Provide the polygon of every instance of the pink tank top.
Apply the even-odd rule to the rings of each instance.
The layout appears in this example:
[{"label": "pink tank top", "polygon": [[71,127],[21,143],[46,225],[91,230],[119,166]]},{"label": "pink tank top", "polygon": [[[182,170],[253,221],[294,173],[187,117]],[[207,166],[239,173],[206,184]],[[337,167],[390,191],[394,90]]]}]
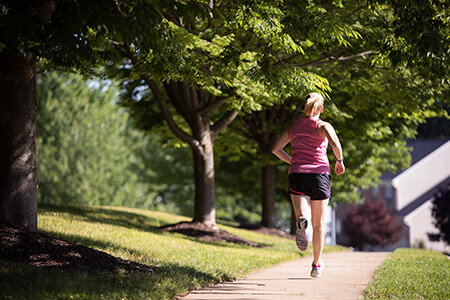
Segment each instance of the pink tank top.
[{"label": "pink tank top", "polygon": [[301,118],[295,122],[289,131],[289,137],[291,140],[291,145],[292,159],[289,171],[289,173],[305,173],[330,174],[330,168],[327,153],[328,140],[321,137],[319,134],[317,127],[317,123],[320,119],[317,117],[309,117],[307,118]]}]

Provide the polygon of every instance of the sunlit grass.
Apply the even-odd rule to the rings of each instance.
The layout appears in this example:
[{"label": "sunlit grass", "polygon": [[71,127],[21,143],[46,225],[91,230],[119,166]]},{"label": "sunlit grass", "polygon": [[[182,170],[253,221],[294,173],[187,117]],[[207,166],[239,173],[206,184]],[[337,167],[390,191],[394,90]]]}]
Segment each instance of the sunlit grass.
[{"label": "sunlit grass", "polygon": [[[292,240],[225,226],[219,224],[219,227],[248,240],[262,244],[264,248],[259,248],[219,242],[204,242],[179,234],[174,234],[158,230],[158,226],[191,220],[187,218],[161,212],[115,207],[81,208],[65,208],[50,206],[39,209],[39,231],[56,236],[94,248],[122,258],[157,267],[153,272],[133,272],[129,274],[89,272],[73,270],[41,269],[22,265],[0,264],[0,298],[11,299],[70,299],[122,299],[169,299],[197,288],[222,281],[236,279],[256,270],[268,267],[281,262],[298,258],[302,255],[297,249]],[[325,251],[344,250],[339,247],[326,247]],[[305,254],[312,254],[309,249]],[[28,283],[22,287],[23,282]]]},{"label": "sunlit grass", "polygon": [[418,249],[396,249],[378,268],[374,276],[374,280],[369,284],[365,292],[365,299],[450,299],[450,261],[443,253],[428,250]]}]

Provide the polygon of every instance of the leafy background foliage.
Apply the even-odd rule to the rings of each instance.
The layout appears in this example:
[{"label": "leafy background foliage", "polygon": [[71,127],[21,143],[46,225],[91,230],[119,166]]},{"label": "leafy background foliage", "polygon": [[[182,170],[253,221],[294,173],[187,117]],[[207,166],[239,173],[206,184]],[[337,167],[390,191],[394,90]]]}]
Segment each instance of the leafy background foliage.
[{"label": "leafy background foliage", "polygon": [[138,158],[132,150],[143,146],[146,138],[128,126],[128,115],[118,109],[113,103],[117,90],[113,84],[100,81],[87,81],[78,75],[51,73],[44,73],[39,78],[37,96],[38,109],[37,118],[38,190],[41,201],[47,203],[100,205],[105,204],[122,205],[127,204],[133,206],[140,204],[147,208],[145,198],[151,198],[143,184],[139,181],[138,174],[132,169],[132,165],[139,165]]},{"label": "leafy background foliage", "polygon": [[[442,108],[449,99],[448,11],[443,0],[426,1],[318,1],[307,0],[261,1],[214,1],[189,1],[105,0],[55,1],[56,9],[49,24],[38,24],[19,5],[9,4],[0,6],[0,50],[2,55],[32,52],[43,69],[58,68],[117,80],[119,87],[102,83],[95,90],[86,88],[80,77],[47,73],[38,83],[38,177],[41,199],[48,202],[107,203],[143,206],[160,205],[189,215],[192,209],[191,154],[167,127],[152,93],[145,84],[143,77],[153,79],[158,87],[173,82],[183,82],[204,92],[211,97],[231,96],[225,105],[215,112],[211,121],[217,120],[229,109],[239,109],[242,115],[273,108],[292,98],[301,98],[309,91],[319,91],[328,97],[323,118],[335,126],[343,144],[347,174],[334,178],[333,202],[355,202],[359,196],[358,189],[375,185],[381,172],[408,167],[409,159],[404,140],[415,136],[417,126],[428,118],[448,115]],[[223,217],[231,220],[238,215],[254,218],[258,211],[260,164],[276,160],[259,149],[257,143],[238,137],[232,125],[216,141],[217,203]],[[277,165],[277,200],[285,216],[285,166]],[[191,134],[187,121],[169,103],[169,110],[180,128]],[[288,124],[266,124],[261,128],[279,134]],[[117,102],[131,114],[131,120],[114,106]]]}]

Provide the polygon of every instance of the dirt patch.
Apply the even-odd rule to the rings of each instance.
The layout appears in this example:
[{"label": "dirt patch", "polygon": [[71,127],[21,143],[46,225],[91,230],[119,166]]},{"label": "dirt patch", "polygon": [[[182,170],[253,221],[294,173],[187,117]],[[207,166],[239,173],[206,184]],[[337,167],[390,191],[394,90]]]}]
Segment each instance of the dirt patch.
[{"label": "dirt patch", "polygon": [[211,242],[218,242],[235,243],[237,244],[255,247],[264,247],[257,243],[249,241],[234,235],[226,231],[219,228],[214,228],[210,227],[198,222],[180,222],[180,223],[169,225],[159,227],[160,230],[179,233],[196,238],[200,240]]},{"label": "dirt patch", "polygon": [[33,266],[42,267],[49,267],[70,268],[101,271],[117,271],[121,270],[127,272],[135,270],[144,271],[152,271],[154,267],[122,259],[100,251],[55,237],[40,233],[32,233],[25,230],[0,224],[0,259],[11,262],[25,263]]}]

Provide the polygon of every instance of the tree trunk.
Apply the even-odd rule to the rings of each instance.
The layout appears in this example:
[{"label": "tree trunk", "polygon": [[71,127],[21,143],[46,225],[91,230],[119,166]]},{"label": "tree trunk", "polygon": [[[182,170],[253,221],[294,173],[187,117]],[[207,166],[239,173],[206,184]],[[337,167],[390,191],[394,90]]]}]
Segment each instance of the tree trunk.
[{"label": "tree trunk", "polygon": [[194,215],[193,222],[199,222],[212,227],[216,227],[215,217],[216,213],[215,208],[215,193],[214,170],[214,159],[212,143],[210,139],[203,142],[204,145],[201,150],[193,149],[194,163],[195,189],[195,200]]},{"label": "tree trunk", "polygon": [[0,56],[0,220],[15,226],[24,227],[31,231],[37,231],[36,148],[35,144],[36,118],[35,66],[32,54],[24,56]]},{"label": "tree trunk", "polygon": [[[215,111],[223,105],[229,97],[222,98],[214,97],[208,97],[207,93],[196,87],[192,87],[186,82],[171,82],[164,84],[165,91],[169,98],[167,99],[160,90],[157,84],[144,75],[143,78],[151,89],[169,127],[174,134],[181,140],[189,145],[193,151],[194,163],[195,191],[194,214],[193,222],[200,222],[208,226],[216,228],[215,215],[214,164],[213,143],[218,134],[235,119],[238,113],[237,111],[229,111],[221,116],[218,120],[213,123],[211,121],[211,117]],[[172,114],[165,101],[169,100],[179,115],[183,117],[191,129],[192,133],[191,135],[178,126]],[[138,64],[137,58],[132,55],[133,63]]]},{"label": "tree trunk", "polygon": [[262,218],[261,225],[267,227],[271,228],[275,228],[276,222],[275,196],[275,177],[274,179],[275,166],[269,163],[262,167],[262,176],[261,180],[262,188]]}]

